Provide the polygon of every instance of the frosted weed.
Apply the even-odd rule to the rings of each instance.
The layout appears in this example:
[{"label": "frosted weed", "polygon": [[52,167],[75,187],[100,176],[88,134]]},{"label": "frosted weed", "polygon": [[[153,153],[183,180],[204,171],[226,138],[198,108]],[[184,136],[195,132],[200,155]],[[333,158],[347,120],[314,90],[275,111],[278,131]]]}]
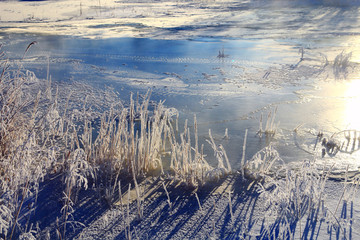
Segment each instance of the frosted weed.
[{"label": "frosted weed", "polygon": [[264,148],[259,151],[245,164],[244,169],[244,173],[245,177],[254,181],[261,181],[270,176],[276,174],[276,172],[274,172],[274,168],[276,164],[280,167],[280,170],[284,164],[278,153],[275,148],[270,145]]},{"label": "frosted weed", "polygon": [[343,51],[335,57],[333,64],[333,72],[336,79],[342,79],[340,78],[346,79],[347,77],[349,72],[348,72],[350,65],[350,60],[352,56],[352,53],[344,53],[344,51]]},{"label": "frosted weed", "polygon": [[269,141],[274,137],[278,128],[279,123],[275,123],[275,119],[277,111],[277,106],[273,111],[269,111],[269,112],[267,115],[266,123],[265,124],[265,128],[263,125],[263,116],[261,113],[259,123],[259,129],[257,133],[257,135],[261,138],[264,134],[266,138]]}]

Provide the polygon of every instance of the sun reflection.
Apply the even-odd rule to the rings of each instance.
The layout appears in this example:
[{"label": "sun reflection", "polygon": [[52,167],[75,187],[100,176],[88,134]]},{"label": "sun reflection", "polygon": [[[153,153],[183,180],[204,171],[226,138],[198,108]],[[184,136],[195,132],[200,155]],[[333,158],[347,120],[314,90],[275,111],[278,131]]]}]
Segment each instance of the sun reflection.
[{"label": "sun reflection", "polygon": [[348,129],[352,129],[360,131],[360,79],[354,79],[353,81],[349,83],[347,90],[344,92],[344,96],[346,99],[346,103],[344,107],[343,118],[344,124]]}]

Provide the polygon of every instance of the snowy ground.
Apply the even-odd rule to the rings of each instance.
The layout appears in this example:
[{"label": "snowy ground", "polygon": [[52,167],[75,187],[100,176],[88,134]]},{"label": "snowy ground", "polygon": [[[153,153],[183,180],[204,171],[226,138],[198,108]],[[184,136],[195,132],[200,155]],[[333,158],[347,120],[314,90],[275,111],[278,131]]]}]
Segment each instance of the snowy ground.
[{"label": "snowy ground", "polygon": [[[358,201],[359,193],[345,190],[343,183],[328,180],[323,191],[325,203],[317,210],[306,207],[304,215],[299,222],[295,216],[288,217],[290,224],[284,222],[283,218],[279,217],[279,213],[268,209],[269,200],[280,204],[281,197],[268,199],[266,194],[262,195],[259,187],[250,180],[243,180],[239,173],[234,175],[218,181],[211,182],[197,190],[188,188],[182,185],[175,185],[169,181],[165,181],[166,192],[162,184],[163,180],[156,178],[149,178],[139,183],[142,190],[142,205],[143,217],[140,218],[138,214],[135,189],[124,193],[122,199],[116,198],[111,204],[103,198],[104,192],[100,189],[92,189],[81,193],[72,219],[83,223],[68,228],[67,237],[77,239],[122,239],[129,238],[129,231],[132,239],[269,239],[266,230],[274,231],[270,235],[283,239],[289,239],[289,235],[280,235],[290,227],[294,239],[356,239],[360,237],[358,217],[360,205]],[[46,181],[40,193],[39,198],[44,198],[46,204],[39,204],[36,217],[39,222],[41,231],[38,236],[45,238],[50,234],[51,238],[55,237],[54,230],[56,226],[56,213],[60,212],[62,205],[58,194],[46,195],[48,188],[61,190],[61,184],[57,184],[60,179]],[[129,188],[124,180],[122,189],[125,191]]]},{"label": "snowy ground", "polygon": [[[75,1],[62,0],[58,1],[0,1],[0,39],[6,39],[7,34],[21,33],[30,38],[34,34],[68,36],[92,39],[106,39],[127,37],[178,40],[240,39],[258,42],[258,52],[269,49],[275,44],[273,55],[274,62],[266,64],[230,58],[223,59],[228,65],[198,73],[206,83],[184,81],[184,75],[172,72],[143,75],[141,70],[127,71],[125,75],[98,66],[74,63],[73,59],[68,60],[79,69],[103,74],[112,73],[109,78],[138,87],[154,86],[164,88],[170,99],[172,94],[220,96],[220,100],[198,100],[202,103],[199,112],[205,117],[197,116],[207,128],[214,125],[214,116],[219,114],[226,104],[232,107],[234,98],[228,101],[222,96],[248,94],[245,85],[250,86],[252,96],[269,94],[276,89],[282,94],[283,85],[302,86],[310,82],[310,90],[305,88],[295,92],[301,102],[300,109],[313,109],[306,119],[302,111],[295,113],[291,110],[295,104],[282,104],[278,111],[279,118],[287,119],[287,115],[295,114],[291,119],[302,119],[288,125],[279,133],[281,137],[276,143],[285,155],[291,141],[302,152],[311,152],[310,159],[316,159],[318,164],[339,165],[339,158],[345,161],[339,167],[343,174],[347,162],[354,171],[358,166],[359,154],[339,153],[336,158],[328,156],[321,158],[322,147],[314,145],[318,131],[325,131],[330,137],[336,130],[341,133],[345,126],[358,130],[359,115],[355,114],[359,96],[358,92],[346,89],[357,89],[360,55],[358,48],[360,27],[358,1],[268,1],[264,0],[244,1],[163,1],[133,0],[125,1],[101,0]],[[164,181],[167,187],[166,192],[160,179],[150,177],[139,181],[142,191],[143,201],[141,207],[144,213],[142,218],[137,218],[137,203],[133,191],[127,192],[129,180],[122,181],[123,199],[117,198],[109,201],[104,197],[106,189],[98,186],[80,192],[73,216],[75,220],[85,225],[75,224],[75,229],[68,228],[68,237],[76,239],[123,239],[130,236],[134,239],[268,239],[267,230],[271,229],[280,233],[288,227],[296,239],[360,239],[360,206],[357,182],[355,177],[352,185],[332,180],[326,181],[324,191],[285,187],[279,194],[278,199],[272,199],[273,195],[265,195],[260,184],[256,184],[251,180],[244,180],[238,172],[230,176],[195,190]],[[39,235],[46,240],[49,231],[51,238],[55,237],[56,221],[62,207],[62,189],[59,176],[52,176],[43,183],[39,198],[47,201],[39,201],[33,223],[39,222]],[[293,213],[290,209],[297,209],[283,199],[296,199],[289,196],[299,196],[297,190],[322,195],[325,205],[317,208],[303,208],[301,220],[289,217],[290,224],[280,217]],[[352,53],[352,60],[347,79],[337,83],[333,65],[336,57],[343,50]],[[219,125],[243,118],[257,121],[259,108],[248,110],[246,115],[227,116]],[[230,135],[231,149],[238,152],[243,140],[238,128],[237,136]],[[208,57],[188,60],[184,57],[185,64],[206,60],[204,64],[215,65],[217,49],[212,60]],[[288,213],[279,214],[280,210],[267,208],[270,199],[278,206],[289,206]],[[137,60],[139,65],[147,61],[157,62],[161,58]],[[342,103],[352,99],[352,107],[344,109]],[[305,48],[305,60],[301,61],[298,51]],[[318,121],[315,125],[328,127],[328,129],[312,128],[314,118]],[[241,69],[243,81],[236,79],[240,72],[232,69]],[[110,56],[109,59],[125,61],[123,57]],[[58,189],[58,195],[48,195],[50,190]],[[35,57],[27,60],[30,64],[40,60]],[[350,123],[341,119],[345,114],[351,119]],[[279,53],[292,51],[290,58]],[[296,135],[292,130],[301,124]],[[219,90],[218,78],[223,84]],[[341,79],[345,72],[340,68]],[[47,59],[42,59],[42,64],[47,64]],[[303,181],[311,186],[308,178]],[[342,112],[335,117],[334,111]],[[289,42],[293,42],[293,48],[289,47]]]}]

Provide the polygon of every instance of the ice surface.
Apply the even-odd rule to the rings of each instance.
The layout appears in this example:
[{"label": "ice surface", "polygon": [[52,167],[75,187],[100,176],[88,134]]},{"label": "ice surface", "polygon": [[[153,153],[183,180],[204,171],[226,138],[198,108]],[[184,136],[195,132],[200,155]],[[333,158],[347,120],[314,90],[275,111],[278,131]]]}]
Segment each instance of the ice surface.
[{"label": "ice surface", "polygon": [[[356,108],[358,92],[349,90],[357,87],[358,62],[336,62],[332,52],[342,55],[345,48],[337,46],[330,40],[331,47],[321,42],[310,47],[301,47],[292,40],[263,40],[201,39],[191,41],[185,40],[165,40],[126,38],[97,40],[33,35],[30,39],[35,39],[40,43],[32,47],[23,61],[24,66],[34,71],[38,77],[46,78],[48,63],[52,79],[63,82],[77,81],[99,87],[111,86],[127,99],[130,90],[144,92],[151,88],[154,100],[166,99],[166,105],[180,109],[183,121],[186,118],[192,119],[194,112],[198,117],[200,138],[204,140],[207,136],[208,129],[212,128],[214,135],[221,136],[227,127],[232,141],[225,142],[232,165],[238,166],[241,153],[236,146],[241,145],[243,131],[249,128],[248,156],[254,154],[268,142],[255,137],[262,114],[264,119],[272,108],[278,107],[276,119],[279,128],[273,142],[277,146],[286,163],[321,156],[321,149],[315,151],[305,151],[316,139],[316,134],[300,135],[312,129],[333,133],[357,127],[358,116],[350,113]],[[13,62],[22,55],[22,48],[28,37],[20,34],[4,36],[5,49]],[[351,164],[351,169],[356,169],[359,163],[353,157],[345,155],[340,159],[338,155],[331,157],[344,171],[347,165]],[[301,125],[297,136],[291,131]],[[218,51],[224,51],[224,57],[218,57]],[[308,138],[302,143],[297,142],[304,137]]]}]

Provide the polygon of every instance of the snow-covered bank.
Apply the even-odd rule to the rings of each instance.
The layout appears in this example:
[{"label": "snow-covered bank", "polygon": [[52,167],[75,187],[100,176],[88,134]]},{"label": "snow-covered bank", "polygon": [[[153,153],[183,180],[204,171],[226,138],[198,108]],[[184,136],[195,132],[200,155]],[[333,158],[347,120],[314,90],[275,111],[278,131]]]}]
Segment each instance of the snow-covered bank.
[{"label": "snow-covered bank", "polygon": [[81,1],[62,0],[58,1],[0,1],[0,27],[3,32],[37,33],[41,34],[64,35],[93,38],[143,37],[165,39],[192,39],[201,37],[242,38],[305,38],[310,39],[319,36],[357,35],[359,15],[357,9],[359,2],[355,1],[277,1],[264,0],[248,1],[235,1],[231,0],[211,1],[133,1],[95,0]]},{"label": "snow-covered bank", "polygon": [[[72,220],[74,225],[68,229],[68,237],[72,239],[242,239],[273,239],[276,235],[278,239],[358,239],[360,235],[358,218],[360,206],[358,200],[359,196],[358,187],[346,184],[346,191],[342,182],[326,181],[323,190],[317,192],[309,189],[323,187],[319,185],[314,185],[300,177],[296,181],[278,182],[280,190],[269,196],[267,191],[262,191],[260,186],[250,180],[244,180],[240,174],[235,174],[224,179],[210,183],[197,190],[190,189],[183,185],[177,185],[168,180],[152,177],[139,182],[143,197],[141,204],[144,217],[139,217],[137,207],[135,188],[128,193],[128,184],[134,183],[122,181],[123,197],[118,197],[110,204],[103,196],[103,190],[96,188],[81,192],[75,206]],[[39,197],[43,197],[48,204],[39,203],[35,217],[39,222],[40,231],[33,235],[45,240],[48,235],[55,239],[56,220],[61,204],[54,194],[48,195],[49,189],[59,185],[59,180],[47,181]],[[322,199],[317,205],[311,204],[318,196]],[[44,212],[52,213],[45,216]]]}]

